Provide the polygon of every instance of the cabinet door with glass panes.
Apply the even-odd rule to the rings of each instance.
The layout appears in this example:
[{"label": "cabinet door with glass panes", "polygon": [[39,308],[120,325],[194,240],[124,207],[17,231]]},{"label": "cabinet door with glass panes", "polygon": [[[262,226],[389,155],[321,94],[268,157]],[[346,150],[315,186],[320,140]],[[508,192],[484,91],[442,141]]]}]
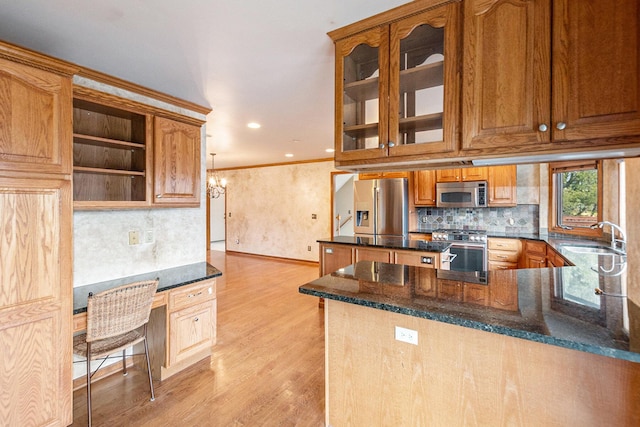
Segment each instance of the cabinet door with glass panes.
[{"label": "cabinet door with glass panes", "polygon": [[336,161],[373,159],[382,157],[451,152],[457,148],[457,112],[459,104],[458,41],[459,3],[454,3],[416,14],[403,19],[336,41]]},{"label": "cabinet door with glass panes", "polygon": [[458,31],[459,3],[454,3],[404,19],[390,25],[390,60],[389,155],[395,156],[452,152],[457,148],[457,138],[459,98],[458,49]]},{"label": "cabinet door with glass panes", "polygon": [[386,155],[387,125],[387,103],[388,79],[389,26],[375,28],[336,42],[335,48],[336,52],[336,111],[335,134],[336,146],[335,159],[340,160],[369,159]]}]

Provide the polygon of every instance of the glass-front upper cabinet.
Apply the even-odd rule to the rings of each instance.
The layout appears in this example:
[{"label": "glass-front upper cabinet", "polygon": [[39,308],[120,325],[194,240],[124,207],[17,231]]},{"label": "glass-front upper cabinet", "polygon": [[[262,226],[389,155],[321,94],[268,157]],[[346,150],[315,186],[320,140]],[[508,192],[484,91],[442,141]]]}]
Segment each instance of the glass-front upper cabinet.
[{"label": "glass-front upper cabinet", "polygon": [[459,99],[458,42],[457,28],[460,10],[459,3],[452,3],[423,12],[343,38],[336,39],[336,161],[338,166],[354,164],[359,161],[393,156],[420,155],[427,157],[436,153],[454,152],[457,147],[457,135]]},{"label": "glass-front upper cabinet", "polygon": [[380,150],[385,148],[387,129],[386,117],[388,105],[384,101],[388,96],[389,69],[387,64],[389,47],[389,27],[384,26],[336,42],[336,153],[340,152],[347,159],[374,158],[380,156]]}]

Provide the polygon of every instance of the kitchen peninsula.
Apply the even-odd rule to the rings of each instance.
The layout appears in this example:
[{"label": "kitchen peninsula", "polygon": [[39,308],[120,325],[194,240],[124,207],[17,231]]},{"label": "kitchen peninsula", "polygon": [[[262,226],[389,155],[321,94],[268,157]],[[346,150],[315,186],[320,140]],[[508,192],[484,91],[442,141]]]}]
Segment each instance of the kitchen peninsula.
[{"label": "kitchen peninsula", "polygon": [[[592,281],[574,273],[578,267],[461,272],[367,261],[361,261],[301,286],[299,292],[325,298],[326,382],[326,425],[581,425],[638,425],[640,421],[640,355],[637,337],[626,335],[626,323],[637,311],[631,301],[617,296],[623,291],[619,276],[603,278],[595,273]],[[577,286],[592,292],[595,287],[606,286],[596,306],[581,305],[567,295]],[[569,251],[562,251],[563,255],[576,257]]]}]

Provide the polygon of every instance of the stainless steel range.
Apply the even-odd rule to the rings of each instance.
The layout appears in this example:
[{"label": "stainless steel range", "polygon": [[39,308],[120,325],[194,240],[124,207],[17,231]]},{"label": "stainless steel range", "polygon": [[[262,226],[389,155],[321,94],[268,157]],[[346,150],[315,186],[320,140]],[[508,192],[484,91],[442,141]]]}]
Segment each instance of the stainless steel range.
[{"label": "stainless steel range", "polygon": [[487,234],[485,230],[438,229],[432,232],[432,240],[436,241],[452,243],[450,253],[456,255],[450,264],[450,269],[454,271],[485,271],[488,269],[487,248]]}]

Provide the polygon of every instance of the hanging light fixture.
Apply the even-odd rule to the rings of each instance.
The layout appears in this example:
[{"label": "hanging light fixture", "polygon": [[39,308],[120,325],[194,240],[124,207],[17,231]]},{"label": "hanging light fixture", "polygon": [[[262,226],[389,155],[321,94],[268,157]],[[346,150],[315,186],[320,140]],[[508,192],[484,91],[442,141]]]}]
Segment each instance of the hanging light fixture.
[{"label": "hanging light fixture", "polygon": [[221,195],[225,193],[226,180],[220,179],[215,171],[214,164],[215,153],[211,153],[212,159],[212,168],[210,173],[208,173],[207,188],[207,193],[209,198],[217,198]]}]

